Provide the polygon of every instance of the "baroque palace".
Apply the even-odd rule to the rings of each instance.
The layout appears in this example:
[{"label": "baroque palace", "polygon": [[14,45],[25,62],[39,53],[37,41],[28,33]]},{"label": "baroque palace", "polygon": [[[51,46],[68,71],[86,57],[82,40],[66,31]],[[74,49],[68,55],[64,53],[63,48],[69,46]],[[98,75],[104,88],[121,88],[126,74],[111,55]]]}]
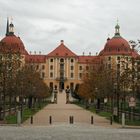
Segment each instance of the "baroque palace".
[{"label": "baroque palace", "polygon": [[47,85],[51,88],[53,88],[55,84],[60,89],[65,89],[68,84],[72,90],[73,89],[75,88],[76,84],[80,84],[82,82],[82,78],[83,72],[89,71],[89,67],[92,63],[93,68],[99,65],[104,65],[108,68],[122,69],[122,64],[125,68],[132,67],[132,62],[131,64],[129,63],[131,58],[139,59],[139,54],[130,45],[120,34],[120,26],[117,24],[115,27],[115,34],[112,38],[108,38],[103,49],[98,55],[94,56],[90,55],[92,54],[86,55],[80,55],[82,56],[77,55],[73,52],[66,46],[65,45],[63,40],[61,40],[59,45],[51,52],[46,55],[38,54],[29,54],[26,50],[24,44],[20,38],[14,34],[14,26],[12,22],[9,25],[9,20],[7,20],[6,36],[0,41],[0,59],[2,59],[2,55],[5,48],[9,48],[12,51],[16,52],[20,52],[20,53],[22,57],[22,64],[29,64],[34,65],[36,69],[40,72],[41,77]]}]

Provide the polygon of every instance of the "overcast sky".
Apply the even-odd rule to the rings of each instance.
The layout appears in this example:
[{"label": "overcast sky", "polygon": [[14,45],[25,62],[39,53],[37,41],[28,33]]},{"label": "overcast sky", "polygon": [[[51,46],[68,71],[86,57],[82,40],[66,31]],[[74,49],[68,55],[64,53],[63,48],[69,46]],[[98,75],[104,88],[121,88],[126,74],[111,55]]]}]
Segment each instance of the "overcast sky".
[{"label": "overcast sky", "polygon": [[37,52],[41,51],[43,54],[47,54],[55,48],[60,44],[60,40],[64,40],[67,47],[68,47],[77,54],[82,54],[84,51],[87,55],[90,51],[93,55],[103,49],[105,43],[109,33],[111,38],[114,34],[114,27],[116,24],[118,17],[121,28],[121,34],[124,38],[128,40],[132,39],[136,40],[136,39],[140,38],[140,10],[139,8],[140,4],[140,0],[0,0],[0,38],[3,38],[5,36],[6,20],[7,16],[12,17],[15,28],[15,34],[20,36],[23,41],[25,46],[28,51]]}]

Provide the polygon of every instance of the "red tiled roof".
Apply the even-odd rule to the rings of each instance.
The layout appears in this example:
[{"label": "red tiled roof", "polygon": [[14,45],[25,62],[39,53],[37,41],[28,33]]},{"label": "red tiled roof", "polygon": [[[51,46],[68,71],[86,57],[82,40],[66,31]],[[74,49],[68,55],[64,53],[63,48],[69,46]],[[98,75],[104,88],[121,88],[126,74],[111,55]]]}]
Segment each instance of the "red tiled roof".
[{"label": "red tiled roof", "polygon": [[26,63],[45,63],[46,61],[46,55],[26,55],[25,60]]},{"label": "red tiled roof", "polygon": [[78,62],[84,64],[92,63],[96,63],[100,62],[100,57],[98,56],[78,56]]},{"label": "red tiled roof", "polygon": [[125,39],[120,36],[118,37],[113,37],[112,39],[108,39],[106,44],[105,45],[104,49],[101,51],[99,55],[104,55],[102,56],[109,55],[131,55],[131,49],[129,44]]},{"label": "red tiled roof", "polygon": [[63,41],[61,41],[61,44],[54,50],[47,55],[47,57],[76,57],[78,56],[74,53],[64,45]]},{"label": "red tiled roof", "polygon": [[26,50],[22,41],[20,38],[14,35],[10,35],[5,37],[0,41],[1,46],[0,49],[2,52],[6,52],[10,51],[14,52],[18,52],[22,54],[27,55],[28,53]]},{"label": "red tiled roof", "polygon": [[132,57],[136,58],[139,57],[140,57],[140,55],[138,54],[139,53],[134,50],[133,49],[131,53]]}]

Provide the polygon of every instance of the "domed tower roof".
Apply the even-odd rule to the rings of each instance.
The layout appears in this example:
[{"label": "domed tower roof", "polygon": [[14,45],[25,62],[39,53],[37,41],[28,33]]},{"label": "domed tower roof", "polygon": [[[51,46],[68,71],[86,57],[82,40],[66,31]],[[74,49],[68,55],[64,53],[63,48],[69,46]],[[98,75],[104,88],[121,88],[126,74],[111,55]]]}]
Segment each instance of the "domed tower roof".
[{"label": "domed tower roof", "polygon": [[104,48],[100,53],[100,55],[106,56],[107,55],[131,55],[132,48],[131,50],[129,43],[122,37],[121,38],[120,31],[120,27],[118,23],[117,24],[115,27],[115,34],[113,38],[111,39],[107,39],[107,41]]},{"label": "domed tower roof", "polygon": [[10,51],[15,53],[16,52],[20,53],[21,54],[26,55],[28,54],[26,50],[25,49],[24,45],[21,39],[15,35],[14,34],[14,27],[13,23],[10,23],[10,26],[9,24],[9,20],[7,20],[7,26],[6,35],[0,42],[0,52],[5,52],[5,53]]}]

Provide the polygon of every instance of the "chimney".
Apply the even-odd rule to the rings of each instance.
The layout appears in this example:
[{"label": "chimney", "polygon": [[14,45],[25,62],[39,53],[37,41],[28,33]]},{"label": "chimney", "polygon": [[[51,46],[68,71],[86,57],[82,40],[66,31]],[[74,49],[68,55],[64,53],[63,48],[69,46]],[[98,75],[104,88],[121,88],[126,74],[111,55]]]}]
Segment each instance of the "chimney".
[{"label": "chimney", "polygon": [[63,44],[64,42],[64,40],[61,40],[60,43]]},{"label": "chimney", "polygon": [[83,53],[83,57],[85,55],[84,51]]},{"label": "chimney", "polygon": [[89,52],[89,56],[91,56],[91,52]]}]

